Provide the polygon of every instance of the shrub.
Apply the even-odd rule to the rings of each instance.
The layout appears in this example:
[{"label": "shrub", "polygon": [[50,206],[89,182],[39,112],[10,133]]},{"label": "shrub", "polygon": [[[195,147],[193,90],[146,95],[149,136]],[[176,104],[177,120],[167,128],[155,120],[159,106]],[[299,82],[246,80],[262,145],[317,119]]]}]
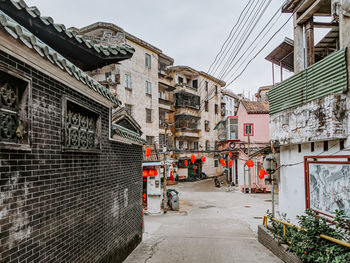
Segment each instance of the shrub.
[{"label": "shrub", "polygon": [[[347,242],[350,240],[350,229],[349,218],[346,216],[344,211],[336,211],[334,219],[334,224],[330,223],[326,218],[320,217],[312,210],[308,209],[304,215],[298,217],[299,226],[308,231],[298,230],[297,228],[287,227],[286,236],[283,235],[283,224],[270,220],[271,230],[280,241],[280,242],[288,245],[288,250],[294,253],[304,262],[311,263],[315,262],[340,263],[350,262],[350,249],[319,237],[322,234]],[[289,222],[283,214],[281,220]]]}]

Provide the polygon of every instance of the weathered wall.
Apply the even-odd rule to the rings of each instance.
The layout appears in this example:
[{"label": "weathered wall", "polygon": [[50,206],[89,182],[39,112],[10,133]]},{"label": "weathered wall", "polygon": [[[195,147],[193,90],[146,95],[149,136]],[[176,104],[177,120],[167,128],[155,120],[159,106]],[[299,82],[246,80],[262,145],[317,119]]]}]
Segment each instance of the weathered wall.
[{"label": "weathered wall", "polygon": [[[141,169],[142,151],[141,146],[123,144],[109,139],[109,109],[50,78],[27,65],[1,52],[0,63],[18,72],[32,78],[32,134],[31,151],[11,150],[0,150],[0,262],[113,262],[121,262],[140,241],[142,233],[142,205],[141,201],[142,181],[142,173]],[[62,126],[62,98],[64,94],[72,97],[101,115],[102,129],[101,136],[102,150],[98,153],[62,152]]]},{"label": "weathered wall", "polygon": [[291,219],[293,223],[297,223],[296,216],[304,213],[306,207],[305,200],[305,184],[304,177],[305,179],[304,164],[304,156],[329,155],[348,155],[348,151],[344,150],[340,151],[339,144],[339,140],[332,141],[329,141],[329,151],[323,151],[323,142],[316,142],[314,145],[315,149],[311,153],[311,143],[307,143],[301,144],[301,152],[298,152],[298,145],[282,146],[280,149],[280,164],[281,168],[280,171],[279,194],[279,209],[281,213],[286,213],[287,217]]},{"label": "weathered wall", "polygon": [[[119,100],[123,103],[123,107],[126,104],[132,105],[132,115],[139,124],[141,125],[143,134],[142,137],[146,139],[146,136],[154,136],[155,140],[159,135],[159,125],[158,102],[158,54],[127,39],[126,43],[134,48],[135,51],[131,59],[120,62],[120,64],[106,66],[89,74],[99,81],[105,81],[105,72],[110,72],[113,74],[120,74],[120,84],[111,87],[111,89],[115,89]],[[125,74],[131,75],[131,89],[125,89]],[[147,124],[146,120],[146,109],[152,109],[152,122]],[[151,68],[147,68],[145,65],[145,53],[151,55]],[[152,90],[152,94],[151,96],[145,93],[146,89],[146,81],[151,82]]]},{"label": "weathered wall", "polygon": [[349,108],[349,99],[343,94],[332,94],[317,100],[312,101],[296,108],[291,109],[272,115],[270,121],[270,126],[271,140],[278,141],[281,145],[296,144],[314,141],[319,141],[346,138],[347,136],[347,112]]}]

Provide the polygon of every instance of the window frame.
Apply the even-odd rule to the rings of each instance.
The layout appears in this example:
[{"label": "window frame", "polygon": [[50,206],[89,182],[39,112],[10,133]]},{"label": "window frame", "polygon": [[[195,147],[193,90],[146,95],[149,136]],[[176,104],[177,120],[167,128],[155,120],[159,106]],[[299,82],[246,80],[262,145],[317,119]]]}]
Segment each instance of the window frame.
[{"label": "window frame", "polygon": [[251,127],[251,134],[249,134],[249,136],[254,136],[254,123],[244,123],[243,126],[243,132],[244,136],[248,136],[248,133],[247,135],[246,132],[246,126],[251,125],[252,129]]},{"label": "window frame", "polygon": [[[64,94],[63,96],[62,94],[62,114],[61,141],[61,151],[64,152],[77,152],[96,153],[100,153],[102,149],[102,125],[101,114],[95,110],[88,106],[84,105],[84,104],[68,95]],[[99,144],[98,148],[92,149],[78,149],[67,147],[65,146],[66,134],[65,128],[66,128],[67,105],[68,102],[73,103],[80,107],[84,108],[89,111],[90,111],[97,116],[96,125],[96,136],[98,136]]]},{"label": "window frame", "polygon": [[28,131],[27,139],[27,143],[18,143],[12,142],[0,141],[0,149],[18,150],[21,151],[31,151],[31,147],[33,139],[32,136],[33,136],[32,129],[33,118],[32,111],[32,89],[33,83],[32,78],[27,76],[20,72],[14,69],[9,69],[0,65],[0,71],[11,76],[15,78],[17,78],[27,83],[25,89],[26,94],[27,92],[27,99],[26,97],[27,103],[27,116],[28,122],[27,133]]},{"label": "window frame", "polygon": [[[146,123],[153,123],[152,113],[152,109],[146,108],[145,107],[146,117]],[[148,121],[148,110],[150,114],[150,121]]]},{"label": "window frame", "polygon": [[205,100],[205,112],[209,112],[209,101],[207,100]]},{"label": "window frame", "polygon": [[[151,63],[152,65],[151,60],[151,55],[147,53],[145,53],[145,67],[150,69],[151,67]],[[148,62],[149,60],[149,64],[148,66]],[[147,59],[148,58],[150,59]]]},{"label": "window frame", "polygon": [[[145,83],[145,94],[149,96],[152,96],[152,84],[151,82],[146,80]],[[148,89],[149,87],[149,91]]]},{"label": "window frame", "polygon": [[132,90],[132,86],[131,75],[126,73],[125,74],[125,88],[131,90]]}]

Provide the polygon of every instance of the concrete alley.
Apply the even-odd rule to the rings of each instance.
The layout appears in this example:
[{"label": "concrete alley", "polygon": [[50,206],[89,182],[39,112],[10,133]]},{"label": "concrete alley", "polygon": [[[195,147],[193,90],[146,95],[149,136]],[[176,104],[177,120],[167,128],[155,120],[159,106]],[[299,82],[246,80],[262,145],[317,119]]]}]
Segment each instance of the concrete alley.
[{"label": "concrete alley", "polygon": [[215,188],[212,178],[207,180],[190,183],[182,183],[173,188],[179,191],[180,201],[180,212],[171,211],[164,215],[154,216],[145,216],[145,230],[142,242],[126,260],[127,263],[136,262],[158,263],[171,262],[249,262],[282,262],[257,241],[257,225],[262,223],[262,217],[271,206],[271,196],[267,194],[258,194],[246,195],[233,188]]}]

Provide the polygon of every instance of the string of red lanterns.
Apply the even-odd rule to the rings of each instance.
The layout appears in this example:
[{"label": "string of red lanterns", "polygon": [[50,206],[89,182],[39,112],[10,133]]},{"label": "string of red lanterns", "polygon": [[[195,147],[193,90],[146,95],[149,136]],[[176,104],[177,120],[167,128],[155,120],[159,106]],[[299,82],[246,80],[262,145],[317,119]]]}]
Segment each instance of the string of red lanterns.
[{"label": "string of red lanterns", "polygon": [[150,177],[157,176],[158,174],[158,173],[157,169],[144,169],[143,172],[143,177]]},{"label": "string of red lanterns", "polygon": [[195,156],[196,155],[191,155],[191,162],[194,163],[196,159]]},{"label": "string of red lanterns", "polygon": [[264,179],[266,174],[267,176],[268,174],[269,173],[265,173],[267,172],[263,169],[262,168],[259,172],[259,177],[260,179]]},{"label": "string of red lanterns", "polygon": [[233,165],[233,160],[229,160],[229,162],[228,162],[230,169]]}]

